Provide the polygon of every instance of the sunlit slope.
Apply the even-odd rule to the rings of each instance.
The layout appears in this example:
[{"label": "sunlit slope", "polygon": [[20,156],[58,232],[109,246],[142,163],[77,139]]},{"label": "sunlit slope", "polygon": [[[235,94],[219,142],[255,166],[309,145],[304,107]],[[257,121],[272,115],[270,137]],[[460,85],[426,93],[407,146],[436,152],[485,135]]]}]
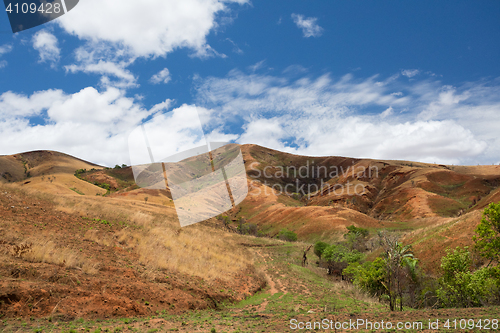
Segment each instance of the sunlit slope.
[{"label": "sunlit slope", "polygon": [[453,217],[482,207],[496,198],[496,192],[500,185],[500,166],[451,166],[402,161],[359,159],[340,157],[312,157],[292,155],[253,145],[243,145],[242,149],[249,178],[276,189],[285,190],[290,197],[310,196],[309,200],[302,198],[301,202],[310,206],[330,206],[341,205],[381,220],[411,220],[417,218],[438,216],[445,217]]},{"label": "sunlit slope", "polygon": [[[3,182],[22,182],[24,187],[28,189],[35,189],[44,192],[59,194],[69,194],[76,195],[80,194],[91,195],[102,194],[106,192],[105,190],[87,182],[80,180],[74,176],[75,171],[79,169],[101,169],[102,167],[62,153],[50,151],[36,151],[7,156],[0,156],[0,176]],[[6,174],[6,178],[1,176]]]}]

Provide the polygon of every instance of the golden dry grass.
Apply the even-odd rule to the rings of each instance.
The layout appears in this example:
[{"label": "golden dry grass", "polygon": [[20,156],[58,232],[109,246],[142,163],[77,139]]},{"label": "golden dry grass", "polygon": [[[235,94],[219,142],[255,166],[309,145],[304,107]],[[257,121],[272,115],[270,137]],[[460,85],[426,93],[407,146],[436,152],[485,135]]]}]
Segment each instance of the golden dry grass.
[{"label": "golden dry grass", "polygon": [[144,232],[141,237],[137,235],[138,243],[136,250],[140,257],[141,262],[151,267],[178,271],[187,274],[201,277],[209,280],[217,278],[225,279],[245,269],[251,262],[247,253],[237,246],[232,236],[202,227],[194,227],[176,230],[171,228],[157,227]]},{"label": "golden dry grass", "polygon": [[346,295],[353,299],[361,301],[372,304],[380,304],[380,302],[377,298],[370,295],[351,283],[345,281],[341,281],[335,283],[331,291],[336,291],[342,295]]},{"label": "golden dry grass", "polygon": [[18,257],[30,262],[36,262],[49,263],[72,268],[81,268],[85,273],[92,274],[96,274],[98,271],[98,263],[92,262],[86,258],[82,257],[79,253],[70,249],[58,247],[51,240],[32,238],[22,242],[18,245],[13,246],[7,251],[11,256]]},{"label": "golden dry grass", "polygon": [[[181,228],[178,221],[173,207],[139,202],[118,198],[65,195],[53,195],[45,192],[42,197],[55,203],[57,210],[90,218],[104,219],[113,223],[122,223],[124,228],[112,234],[103,230],[93,229],[86,231],[84,239],[106,246],[118,246],[134,252],[139,256],[139,260],[150,271],[166,270],[200,277],[207,280],[219,279],[227,280],[253,263],[247,250],[239,246],[235,235],[197,224]],[[61,262],[54,259],[50,259],[56,263]]]}]

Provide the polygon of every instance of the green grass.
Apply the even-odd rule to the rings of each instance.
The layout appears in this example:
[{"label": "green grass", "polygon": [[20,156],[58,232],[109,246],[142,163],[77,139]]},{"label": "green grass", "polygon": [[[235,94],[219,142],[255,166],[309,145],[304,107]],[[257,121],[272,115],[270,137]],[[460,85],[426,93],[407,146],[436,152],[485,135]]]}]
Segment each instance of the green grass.
[{"label": "green grass", "polygon": [[257,305],[261,303],[262,303],[262,301],[271,296],[269,293],[265,293],[261,292],[257,293],[250,297],[242,301],[234,306],[236,308],[243,308],[252,305]]},{"label": "green grass", "polygon": [[70,188],[70,189],[80,195],[86,195],[77,189],[75,188]]}]

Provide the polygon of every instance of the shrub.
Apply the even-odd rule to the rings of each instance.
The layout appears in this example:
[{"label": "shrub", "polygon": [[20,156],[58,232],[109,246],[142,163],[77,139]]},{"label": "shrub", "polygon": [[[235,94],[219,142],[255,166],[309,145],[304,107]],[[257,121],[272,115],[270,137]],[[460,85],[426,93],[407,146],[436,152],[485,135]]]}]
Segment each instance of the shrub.
[{"label": "shrub", "polygon": [[372,262],[366,262],[362,265],[358,262],[351,263],[343,272],[343,274],[347,275],[353,282],[356,285],[373,296],[380,296],[387,293],[387,290],[385,286],[385,280],[387,276],[386,265],[384,259],[379,257]]},{"label": "shrub", "polygon": [[328,263],[329,274],[333,274],[333,270],[337,270],[341,271],[347,267],[351,263],[359,262],[363,258],[363,254],[355,250],[350,250],[342,245],[333,244],[325,248],[322,254],[322,258]]},{"label": "shrub", "polygon": [[314,254],[317,255],[320,260],[324,251],[329,245],[328,243],[320,241],[319,241],[314,244]]},{"label": "shrub", "polygon": [[363,228],[359,228],[353,225],[346,227],[348,231],[349,232],[345,235],[343,236],[345,237],[350,234],[353,234],[357,236],[366,237],[370,234],[369,233],[368,229]]},{"label": "shrub", "polygon": [[359,251],[364,251],[368,250],[367,245],[367,241],[369,237],[369,233],[368,229],[363,228],[359,228],[353,225],[347,227],[348,232],[344,236],[348,245],[351,249],[355,249]]},{"label": "shrub", "polygon": [[475,247],[479,254],[485,258],[490,260],[490,264],[493,261],[500,262],[500,204],[491,203],[491,204],[483,210],[483,217],[480,223],[475,230],[476,234],[473,239],[476,243]]},{"label": "shrub", "polygon": [[440,287],[437,291],[438,298],[444,307],[472,307],[495,303],[499,302],[500,281],[497,267],[493,268],[484,268],[470,273],[470,269],[472,262],[471,255],[467,247],[463,248],[458,247],[452,251],[448,248],[446,256],[442,258],[441,268],[445,271],[439,281]]},{"label": "shrub", "polygon": [[297,241],[297,234],[293,232],[286,229],[282,229],[279,233],[277,237],[282,240],[292,242]]},{"label": "shrub", "polygon": [[252,223],[247,223],[238,226],[237,229],[240,234],[245,234],[256,236],[258,232],[258,227],[256,224]]}]

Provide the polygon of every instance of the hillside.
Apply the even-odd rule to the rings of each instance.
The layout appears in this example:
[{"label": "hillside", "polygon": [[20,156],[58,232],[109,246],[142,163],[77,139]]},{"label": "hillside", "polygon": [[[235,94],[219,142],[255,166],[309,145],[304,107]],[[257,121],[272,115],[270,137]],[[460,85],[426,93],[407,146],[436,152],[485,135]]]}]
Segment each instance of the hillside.
[{"label": "hillside", "polygon": [[[430,271],[435,271],[446,247],[472,244],[472,235],[481,218],[481,210],[490,203],[500,201],[500,166],[461,166],[441,165],[402,161],[359,159],[340,157],[310,157],[293,155],[254,145],[243,145],[242,149],[249,178],[249,195],[234,214],[234,220],[243,217],[250,223],[255,223],[269,234],[275,234],[283,227],[298,233],[299,239],[310,241],[324,240],[329,241],[341,240],[349,225],[366,228],[372,231],[387,229],[400,233],[405,241],[415,244],[416,255],[425,259],[423,263]],[[271,190],[273,186],[281,192]]]},{"label": "hillside", "polygon": [[[372,235],[383,229],[399,234],[406,243],[412,244],[416,256],[428,273],[436,273],[445,248],[470,244],[482,210],[488,203],[500,201],[500,166],[450,166],[410,162],[329,157],[309,157],[292,155],[253,145],[243,145],[242,150],[248,176],[249,194],[243,202],[227,214],[233,223],[226,227],[216,218],[184,228],[179,227],[174,204],[168,190],[141,189],[135,185],[130,167],[105,168],[56,152],[41,151],[0,157],[0,315],[7,318],[30,317],[54,318],[58,321],[88,318],[147,316],[160,312],[178,315],[187,311],[220,308],[222,304],[239,302],[266,287],[266,293],[243,306],[244,310],[268,313],[264,304],[276,304],[291,290],[298,294],[304,288],[312,294],[329,293],[325,288],[335,288],[321,269],[310,267],[304,271],[299,267],[301,252],[312,242],[319,240],[331,242],[341,240],[349,225],[367,228]],[[296,232],[301,242],[293,245],[272,239],[251,237],[228,232],[235,229],[240,219],[249,224],[255,224],[262,235],[273,236],[284,228]],[[303,309],[319,311],[320,303],[310,300],[301,308],[302,298],[296,298],[294,312],[304,314]],[[364,299],[362,308],[370,312],[379,306],[379,302]],[[278,288],[282,278],[297,275],[301,278]],[[337,297],[346,297],[341,289]],[[170,328],[183,327],[179,322]]]},{"label": "hillside", "polygon": [[[414,243],[417,254],[427,257],[426,264],[431,271],[435,271],[446,246],[470,245],[473,232],[481,217],[479,212],[490,203],[500,201],[500,166],[459,166],[430,164],[406,161],[359,159],[333,156],[321,157],[309,157],[289,154],[254,145],[243,145],[241,148],[248,176],[249,194],[246,199],[228,214],[235,223],[241,217],[248,223],[256,224],[261,232],[272,237],[284,228],[297,232],[300,240],[312,242],[319,240],[330,241],[340,241],[348,225],[370,229],[374,234],[377,230],[386,229],[400,233],[408,241]],[[104,168],[55,152],[34,152],[0,157],[3,182],[20,182],[25,189],[55,194],[95,196],[100,195],[128,202],[142,202],[155,207],[158,213],[163,209],[175,209],[169,190],[155,190],[138,188],[134,181],[131,168]],[[87,170],[76,177],[74,175],[76,170]],[[182,170],[183,177],[190,172]]]}]

